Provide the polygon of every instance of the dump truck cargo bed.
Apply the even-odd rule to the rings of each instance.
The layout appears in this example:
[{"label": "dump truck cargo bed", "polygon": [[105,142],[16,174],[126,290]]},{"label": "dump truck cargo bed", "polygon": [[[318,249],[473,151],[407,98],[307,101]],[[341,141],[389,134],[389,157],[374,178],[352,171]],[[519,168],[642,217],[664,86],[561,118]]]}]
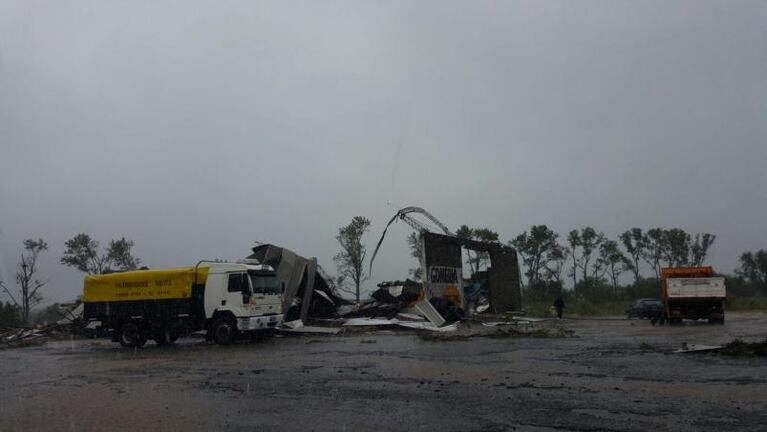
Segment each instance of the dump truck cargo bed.
[{"label": "dump truck cargo bed", "polygon": [[726,298],[725,279],[722,277],[712,277],[710,278],[671,278],[667,280],[667,297],[670,299],[687,298]]}]

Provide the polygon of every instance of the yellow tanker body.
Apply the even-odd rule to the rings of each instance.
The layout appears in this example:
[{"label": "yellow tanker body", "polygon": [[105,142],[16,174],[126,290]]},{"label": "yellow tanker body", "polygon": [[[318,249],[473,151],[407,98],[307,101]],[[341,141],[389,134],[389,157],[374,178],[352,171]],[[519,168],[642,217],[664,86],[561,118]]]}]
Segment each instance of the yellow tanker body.
[{"label": "yellow tanker body", "polygon": [[154,270],[143,270],[115,273],[103,275],[90,275],[85,278],[84,285],[83,299],[84,303],[134,301],[184,299],[191,297],[192,293],[192,286],[196,284],[205,284],[208,273],[208,267],[182,267],[181,268]]}]

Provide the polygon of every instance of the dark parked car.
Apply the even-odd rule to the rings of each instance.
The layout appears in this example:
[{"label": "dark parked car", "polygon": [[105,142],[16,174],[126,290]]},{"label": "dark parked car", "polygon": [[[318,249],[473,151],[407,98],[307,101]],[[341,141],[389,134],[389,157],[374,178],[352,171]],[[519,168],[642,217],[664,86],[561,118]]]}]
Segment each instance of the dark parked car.
[{"label": "dark parked car", "polygon": [[645,298],[636,300],[632,303],[631,303],[626,311],[628,319],[635,318],[656,318],[662,316],[663,312],[663,304],[659,299]]}]

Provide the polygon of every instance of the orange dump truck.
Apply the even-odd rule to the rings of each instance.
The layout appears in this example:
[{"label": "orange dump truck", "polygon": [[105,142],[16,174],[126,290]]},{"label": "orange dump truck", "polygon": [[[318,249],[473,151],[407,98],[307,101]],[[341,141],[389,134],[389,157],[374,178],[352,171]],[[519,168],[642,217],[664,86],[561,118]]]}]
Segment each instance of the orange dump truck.
[{"label": "orange dump truck", "polygon": [[684,319],[706,319],[711,323],[724,323],[724,302],[726,298],[726,290],[724,277],[715,277],[713,267],[662,268],[661,293],[667,318],[670,324],[679,324]]}]

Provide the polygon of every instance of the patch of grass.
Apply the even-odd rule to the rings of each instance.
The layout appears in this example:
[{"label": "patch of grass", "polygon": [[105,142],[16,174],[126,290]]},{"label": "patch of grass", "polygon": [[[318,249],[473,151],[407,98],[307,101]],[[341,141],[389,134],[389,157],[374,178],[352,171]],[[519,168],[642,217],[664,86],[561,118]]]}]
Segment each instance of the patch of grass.
[{"label": "patch of grass", "polygon": [[738,357],[763,357],[767,356],[767,338],[762,342],[749,343],[738,339],[736,339],[724,346],[721,350],[717,351],[720,354]]},{"label": "patch of grass", "polygon": [[[623,316],[629,302],[621,300],[614,300],[595,302],[584,300],[573,301],[567,302],[564,312],[565,317],[570,316]],[[527,314],[531,316],[552,317],[551,308],[552,304],[548,302],[531,302],[526,305]]]},{"label": "patch of grass", "polygon": [[659,352],[658,348],[650,344],[645,342],[641,342],[639,345],[639,350],[643,352]]},{"label": "patch of grass", "polygon": [[727,298],[725,306],[727,310],[739,311],[758,310],[767,310],[767,298],[761,297],[737,297],[733,298]]}]

